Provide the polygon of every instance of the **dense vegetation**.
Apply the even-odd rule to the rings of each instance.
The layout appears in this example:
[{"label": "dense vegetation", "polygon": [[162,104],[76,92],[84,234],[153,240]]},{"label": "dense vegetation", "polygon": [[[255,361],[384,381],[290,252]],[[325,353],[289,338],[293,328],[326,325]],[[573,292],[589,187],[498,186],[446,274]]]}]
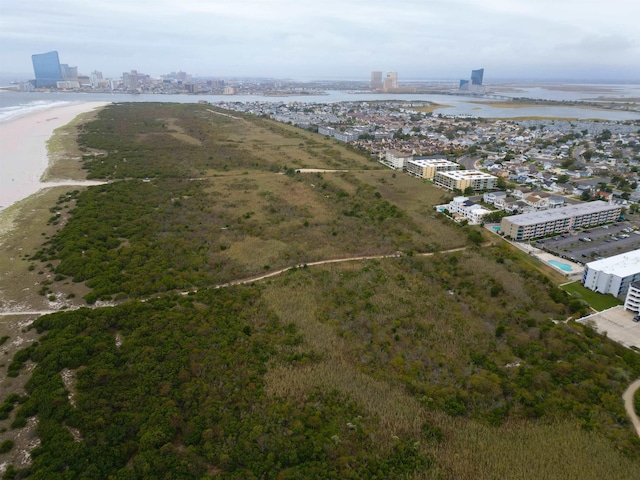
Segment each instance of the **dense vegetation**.
[{"label": "dense vegetation", "polygon": [[[91,289],[85,301],[113,300],[117,306],[63,312],[39,318],[34,327],[43,333],[38,343],[20,351],[6,369],[15,376],[36,362],[25,396],[10,397],[0,407],[18,429],[35,415],[41,444],[33,453],[29,471],[8,470],[4,477],[59,478],[507,478],[600,477],[637,478],[640,473],[640,444],[625,416],[620,394],[640,372],[640,357],[570,319],[585,309],[506,244],[487,245],[480,230],[455,226],[433,214],[425,199],[435,203],[441,193],[415,179],[396,179],[384,171],[372,171],[369,159],[346,152],[324,139],[261,119],[220,117],[197,105],[126,104],[109,107],[81,131],[86,167],[92,176],[119,180],[60,198],[74,208],[52,218],[65,226],[29,259],[42,261],[62,281],[85,282]],[[308,167],[359,167],[366,172],[296,174],[269,146],[285,149],[290,142],[305,153]],[[261,283],[221,288],[217,286],[293,264],[301,266]],[[396,253],[400,256],[306,267],[315,260]],[[562,467],[542,460],[563,451]]]},{"label": "dense vegetation", "polygon": [[[416,451],[406,439],[401,439],[380,457],[367,433],[370,421],[354,403],[333,391],[310,392],[303,402],[291,402],[265,398],[263,378],[269,359],[275,356],[290,364],[300,361],[291,351],[300,340],[294,325],[284,325],[263,306],[256,288],[237,288],[203,291],[191,296],[132,303],[109,309],[83,310],[43,317],[35,327],[48,332],[41,345],[30,348],[28,358],[39,363],[26,387],[31,398],[18,409],[17,418],[38,414],[38,432],[43,444],[33,452],[32,478],[123,478],[200,478],[204,475],[218,475],[224,478],[282,478],[311,478],[324,475],[340,478],[386,478],[430,464],[430,459]],[[77,371],[72,403],[59,372],[65,369]]]}]

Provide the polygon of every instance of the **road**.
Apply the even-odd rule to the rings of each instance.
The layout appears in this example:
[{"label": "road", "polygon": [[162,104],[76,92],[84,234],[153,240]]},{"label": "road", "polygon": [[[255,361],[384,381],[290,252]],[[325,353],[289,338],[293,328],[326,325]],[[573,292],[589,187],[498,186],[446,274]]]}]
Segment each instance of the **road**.
[{"label": "road", "polygon": [[640,389],[640,378],[631,384],[623,394],[623,398],[627,415],[631,421],[638,435],[640,436],[640,419],[635,411],[634,404],[634,397],[637,390]]},{"label": "road", "polygon": [[467,156],[463,156],[459,158],[458,157],[457,162],[464,167],[467,170],[476,170],[476,162],[480,159],[478,158],[472,158]]}]

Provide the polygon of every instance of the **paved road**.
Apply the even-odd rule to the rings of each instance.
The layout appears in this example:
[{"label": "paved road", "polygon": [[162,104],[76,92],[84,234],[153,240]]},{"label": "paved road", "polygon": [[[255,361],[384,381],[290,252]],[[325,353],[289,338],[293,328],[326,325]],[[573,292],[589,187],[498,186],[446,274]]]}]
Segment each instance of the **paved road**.
[{"label": "paved road", "polygon": [[640,419],[635,411],[634,404],[634,397],[637,390],[640,389],[640,379],[639,379],[630,384],[627,390],[623,394],[623,398],[627,415],[631,421],[638,435],[640,436]]}]

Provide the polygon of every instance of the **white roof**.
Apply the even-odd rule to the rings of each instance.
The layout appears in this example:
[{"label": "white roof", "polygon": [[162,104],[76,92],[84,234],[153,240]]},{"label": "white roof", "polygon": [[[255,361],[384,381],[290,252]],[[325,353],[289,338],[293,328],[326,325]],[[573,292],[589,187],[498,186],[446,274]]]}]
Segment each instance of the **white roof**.
[{"label": "white roof", "polygon": [[622,278],[639,273],[640,273],[640,249],[628,252],[600,260],[590,262],[586,264],[587,268],[607,274],[612,274]]},{"label": "white roof", "polygon": [[607,202],[597,200],[597,201],[581,203],[559,208],[528,213],[506,217],[513,225],[524,226],[535,225],[544,222],[554,221],[587,214],[597,213],[605,211],[614,210],[621,207],[618,205],[612,205]]},{"label": "white roof", "polygon": [[451,171],[437,172],[438,175],[441,175],[456,179],[456,180],[463,179],[493,179],[498,178],[483,172],[472,170],[461,170],[456,171]]},{"label": "white roof", "polygon": [[410,163],[423,167],[428,166],[458,166],[458,164],[454,162],[444,159],[412,159],[414,160],[409,160],[409,164]]}]

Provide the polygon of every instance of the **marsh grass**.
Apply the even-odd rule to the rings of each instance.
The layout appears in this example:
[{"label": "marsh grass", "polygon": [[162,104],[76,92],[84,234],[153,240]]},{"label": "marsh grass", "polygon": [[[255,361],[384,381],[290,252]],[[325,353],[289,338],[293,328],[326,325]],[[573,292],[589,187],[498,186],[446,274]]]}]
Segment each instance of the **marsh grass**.
[{"label": "marsh grass", "polygon": [[445,478],[465,480],[494,480],[567,479],[596,480],[608,478],[633,480],[640,475],[638,462],[624,455],[613,447],[611,443],[594,433],[586,431],[571,421],[553,421],[548,423],[518,422],[508,422],[498,428],[458,419],[441,418],[441,424],[446,430],[446,441],[437,446],[434,452]]}]

